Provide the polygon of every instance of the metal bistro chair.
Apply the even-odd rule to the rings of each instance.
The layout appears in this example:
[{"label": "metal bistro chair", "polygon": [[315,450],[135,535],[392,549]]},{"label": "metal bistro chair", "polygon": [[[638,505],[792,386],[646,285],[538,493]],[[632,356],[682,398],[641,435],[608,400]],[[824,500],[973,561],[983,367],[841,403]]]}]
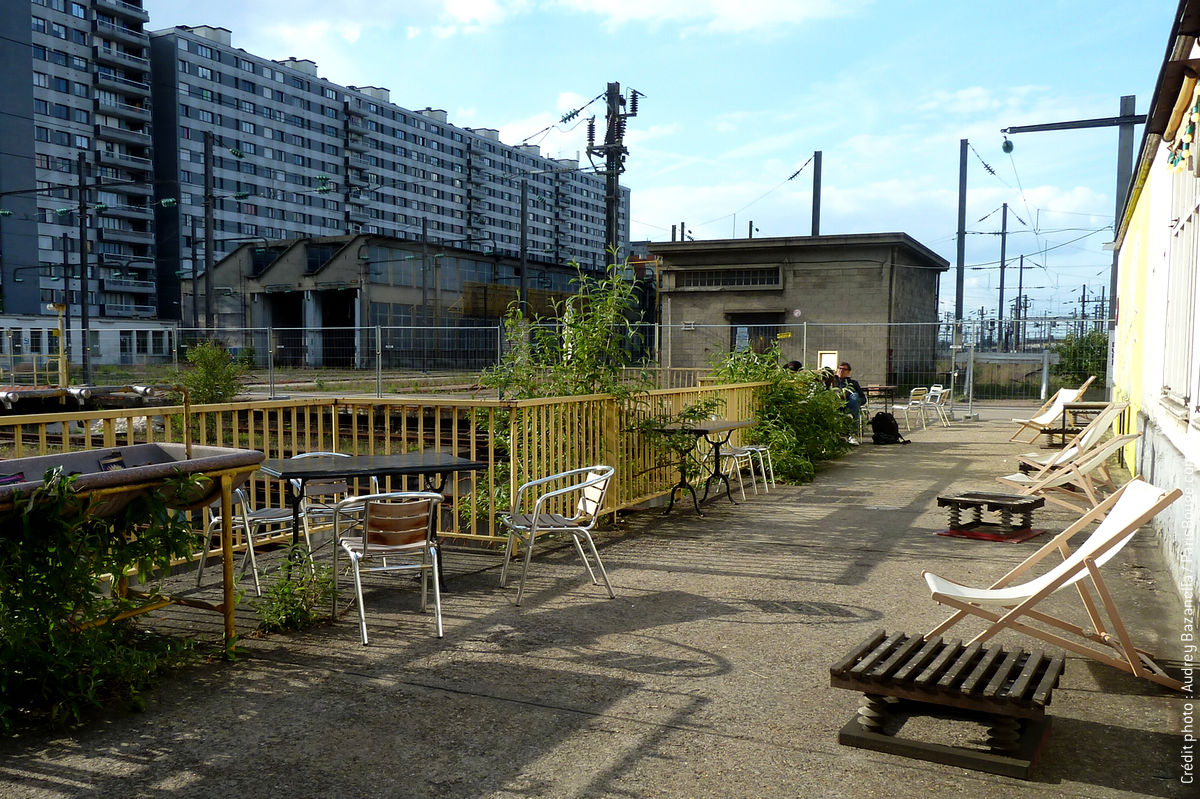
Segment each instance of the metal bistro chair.
[{"label": "metal bistro chair", "polygon": [[925,408],[925,399],[930,389],[923,387],[915,387],[910,391],[908,404],[902,408],[905,418],[907,432],[912,430],[910,412],[915,412],[921,420],[923,429],[926,427]]},{"label": "metal bistro chair", "polygon": [[[430,577],[432,581],[437,638],[443,637],[440,597],[440,581],[435,522],[442,495],[434,492],[393,492],[361,496],[341,502],[334,515],[334,533],[338,544],[334,549],[334,611],[336,615],[338,570],[337,563],[339,550],[349,556],[354,583],[363,646],[369,644],[361,573],[417,571],[421,577],[421,610],[426,611]],[[363,514],[355,535],[347,536],[340,528],[344,510],[360,503]],[[379,565],[366,567],[367,561],[379,560]]]},{"label": "metal bistro chair", "polygon": [[[361,498],[351,494],[348,480],[344,478],[319,480],[292,480],[293,489],[301,495],[301,522],[305,538],[311,552],[310,534],[314,525],[332,525],[337,508],[360,523],[363,509]],[[291,460],[320,457],[350,458],[349,454],[330,451],[318,451],[293,455]],[[378,480],[374,475],[370,479],[372,494],[380,494]]]},{"label": "metal bistro chair", "polygon": [[[593,583],[599,584],[581,542],[586,541],[611,599],[616,597],[590,532],[597,522],[614,470],[611,466],[597,465],[562,472],[525,483],[518,488],[512,511],[501,518],[509,532],[499,586],[506,587],[509,568],[515,546],[518,542],[525,547],[525,555],[515,604],[520,605],[534,545],[538,536],[553,533],[569,533]],[[572,515],[557,513],[553,508],[568,506],[576,496]]]},{"label": "metal bistro chair", "polygon": [[946,409],[948,400],[950,396],[950,392],[939,386],[930,388],[924,399],[922,413],[929,411],[933,413],[935,419],[944,427],[950,427],[949,416]]},{"label": "metal bistro chair", "polygon": [[[251,565],[256,595],[261,596],[261,588],[255,550],[255,539],[266,530],[270,530],[272,535],[292,529],[293,518],[291,509],[284,507],[252,508],[244,488],[237,488],[232,493],[233,522],[242,528],[246,544],[246,552],[241,563],[239,576],[244,575],[247,565]],[[211,515],[201,550],[201,558],[197,570],[196,587],[200,587],[212,538],[221,528],[220,501],[211,506]],[[304,531],[307,544],[307,527]]]}]

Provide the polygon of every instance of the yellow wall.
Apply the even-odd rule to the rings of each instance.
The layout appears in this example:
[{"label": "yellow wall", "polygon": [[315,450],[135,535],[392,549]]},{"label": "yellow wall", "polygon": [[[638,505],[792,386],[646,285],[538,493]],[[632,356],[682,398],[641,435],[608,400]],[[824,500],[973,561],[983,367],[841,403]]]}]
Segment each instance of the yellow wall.
[{"label": "yellow wall", "polygon": [[[1135,429],[1139,412],[1144,405],[1143,374],[1143,349],[1146,338],[1146,305],[1150,250],[1150,198],[1149,183],[1157,176],[1152,168],[1145,191],[1140,193],[1120,252],[1118,282],[1118,318],[1114,372],[1114,399],[1126,401],[1130,404],[1126,419],[1132,433]],[[1136,442],[1125,447],[1124,455],[1125,463],[1133,470],[1138,462]]]}]

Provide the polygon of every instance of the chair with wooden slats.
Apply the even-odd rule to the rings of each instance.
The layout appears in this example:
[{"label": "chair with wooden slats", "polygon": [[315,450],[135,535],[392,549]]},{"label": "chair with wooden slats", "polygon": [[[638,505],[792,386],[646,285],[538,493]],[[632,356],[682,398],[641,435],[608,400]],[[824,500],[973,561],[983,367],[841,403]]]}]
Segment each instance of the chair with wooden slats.
[{"label": "chair with wooden slats", "polygon": [[[354,583],[363,646],[369,644],[361,573],[418,572],[421,577],[421,610],[426,611],[429,586],[432,582],[437,637],[443,637],[440,595],[440,580],[435,521],[438,507],[442,501],[442,495],[434,492],[392,492],[351,498],[346,504],[360,503],[363,510],[362,524],[347,535],[340,530],[343,514],[334,509],[334,532],[338,545],[334,550],[334,607],[336,612],[339,550],[349,557]],[[367,565],[377,560],[379,565]]]}]

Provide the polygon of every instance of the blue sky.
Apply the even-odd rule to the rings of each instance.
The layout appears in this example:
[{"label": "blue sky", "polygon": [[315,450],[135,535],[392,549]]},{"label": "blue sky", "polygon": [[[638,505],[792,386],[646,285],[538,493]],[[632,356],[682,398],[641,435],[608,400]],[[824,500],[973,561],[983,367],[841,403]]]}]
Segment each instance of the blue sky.
[{"label": "blue sky", "polygon": [[[231,29],[234,46],[268,58],[300,57],[315,60],[322,76],[341,84],[384,86],[403,108],[443,108],[457,126],[498,128],[505,143],[534,142],[549,156],[573,157],[585,151],[585,118],[604,116],[603,102],[595,102],[571,123],[559,124],[561,116],[601,95],[610,80],[642,93],[639,116],[629,120],[626,142],[630,152],[621,182],[632,190],[633,239],[669,240],[672,226],[685,221],[695,240],[746,236],[751,221],[762,237],[810,233],[812,165],[788,179],[817,150],[823,151],[822,233],[905,232],[952,262],[941,288],[942,311],[954,310],[959,140],[969,139],[965,304],[967,317],[997,309],[1000,204],[1010,204],[1008,257],[1027,256],[1024,284],[1035,314],[1070,315],[1087,284],[1089,297],[1108,285],[1115,194],[1116,128],[1014,135],[1012,156],[1002,153],[1001,127],[1116,116],[1121,95],[1137,95],[1137,113],[1145,113],[1166,46],[1176,0],[1011,0],[1001,3],[966,0],[248,0],[145,0],[153,28],[206,24]],[[1015,296],[1016,268],[1006,276],[1006,298]]]}]

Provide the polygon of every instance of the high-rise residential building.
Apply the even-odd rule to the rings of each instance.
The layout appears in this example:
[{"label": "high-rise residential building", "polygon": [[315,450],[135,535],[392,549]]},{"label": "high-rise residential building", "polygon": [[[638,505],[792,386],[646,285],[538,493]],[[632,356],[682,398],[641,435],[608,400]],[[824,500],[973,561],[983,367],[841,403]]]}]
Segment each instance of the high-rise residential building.
[{"label": "high-rise residential building", "polygon": [[0,243],[5,313],[52,314],[46,304],[64,302],[82,312],[81,260],[88,264],[87,315],[122,318],[152,317],[157,313],[153,232],[149,36],[143,27],[149,18],[140,0],[31,0],[29,18],[19,13],[0,14],[0,61],[5,69],[0,136]]},{"label": "high-rise residential building", "polygon": [[[229,30],[198,25],[151,32],[154,91],[155,168],[160,201],[157,213],[160,295],[178,309],[179,281],[205,269],[205,214],[212,213],[213,263],[242,242],[363,233],[458,244],[467,248],[519,256],[524,234],[526,259],[551,263],[577,262],[586,269],[605,265],[605,178],[580,169],[577,161],[542,157],[537,146],[501,144],[497,130],[461,128],[449,123],[442,109],[407,110],[391,102],[388,88],[342,86],[321,78],[312,60],[272,61],[233,47]],[[623,189],[620,242],[628,242],[628,191]],[[522,204],[528,216],[522,231]],[[206,193],[206,172],[212,184]]]},{"label": "high-rise residential building", "polygon": [[[204,26],[155,30],[140,0],[31,0],[29,20],[21,13],[0,13],[0,61],[8,78],[0,87],[0,296],[5,314],[53,315],[47,304],[66,302],[69,317],[81,313],[80,261],[88,263],[87,312],[91,320],[181,319],[180,283],[246,241],[363,233],[442,243],[541,262],[602,268],[605,262],[605,179],[572,160],[543,157],[535,145],[504,145],[496,130],[453,126],[441,109],[408,110],[392,103],[387,88],[342,86],[321,78],[313,61],[272,61],[232,47],[230,30]],[[627,246],[629,193],[622,188],[618,240]],[[212,256],[204,252],[206,210],[211,216]]]}]

